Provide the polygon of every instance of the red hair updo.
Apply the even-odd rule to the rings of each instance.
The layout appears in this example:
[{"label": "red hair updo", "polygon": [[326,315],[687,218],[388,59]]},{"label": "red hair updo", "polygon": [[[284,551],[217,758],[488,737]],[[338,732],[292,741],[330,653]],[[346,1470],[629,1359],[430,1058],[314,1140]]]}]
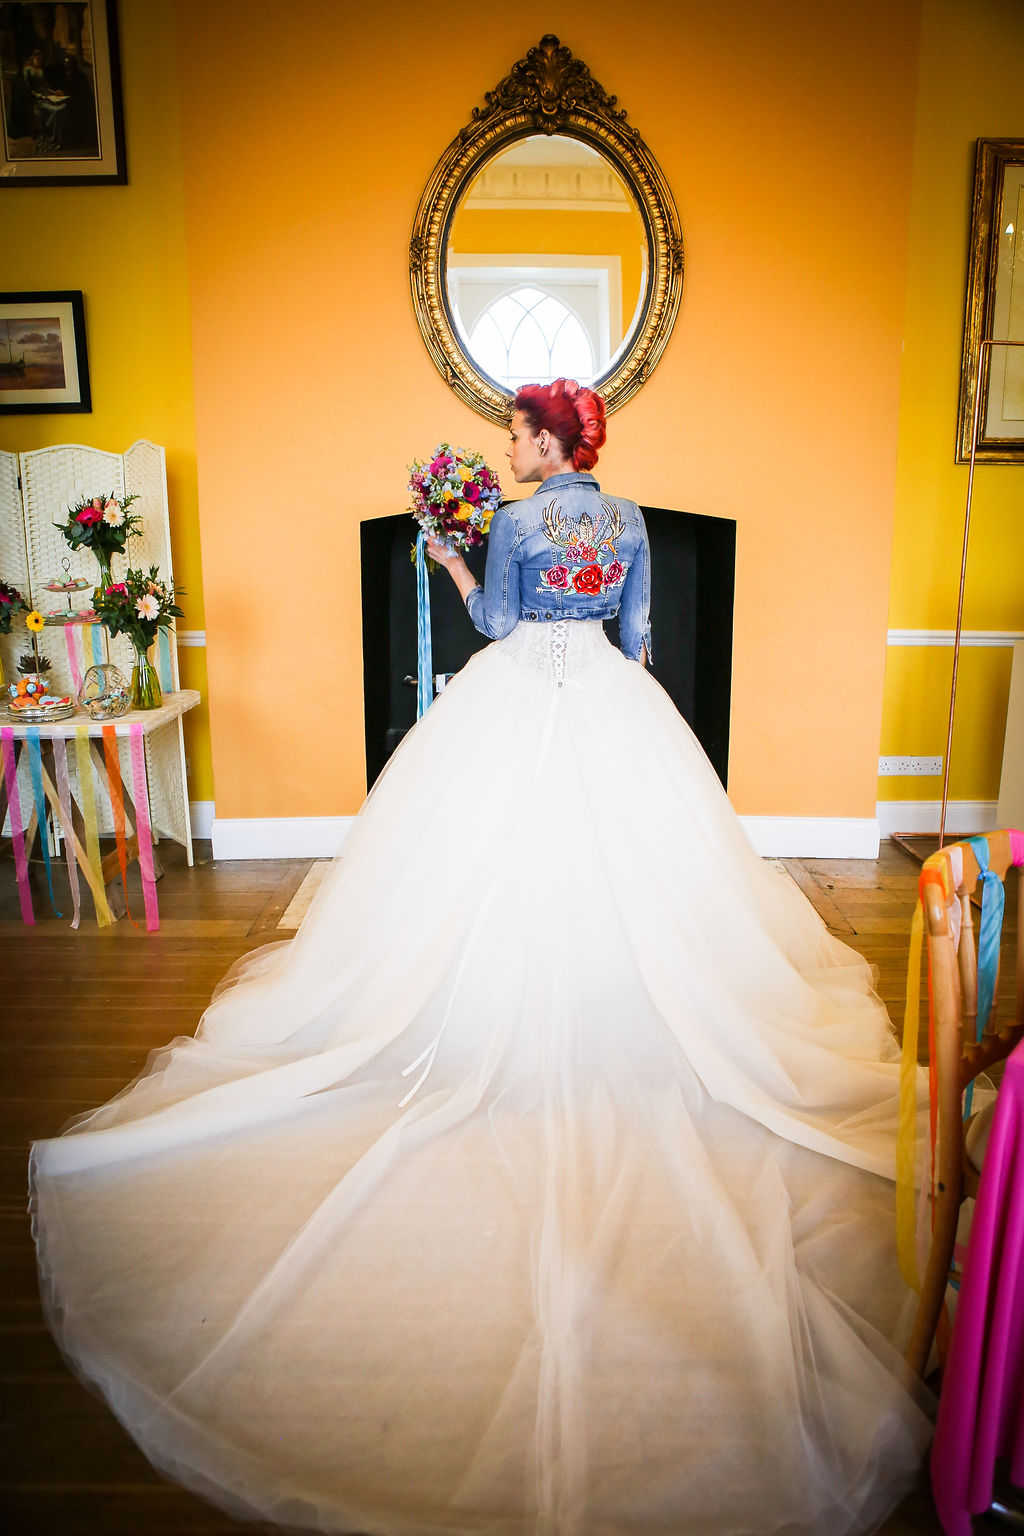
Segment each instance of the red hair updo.
[{"label": "red hair updo", "polygon": [[606,417],[604,401],[597,393],[573,380],[558,378],[548,385],[532,384],[517,389],[513,408],[525,415],[533,436],[544,428],[558,442],[565,458],[569,458],[577,471],[588,471],[596,464],[599,451],[606,439]]}]

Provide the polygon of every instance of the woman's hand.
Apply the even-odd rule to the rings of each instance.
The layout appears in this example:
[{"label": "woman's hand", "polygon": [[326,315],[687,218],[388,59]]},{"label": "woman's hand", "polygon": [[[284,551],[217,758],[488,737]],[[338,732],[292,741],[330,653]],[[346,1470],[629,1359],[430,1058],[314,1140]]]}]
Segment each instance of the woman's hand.
[{"label": "woman's hand", "polygon": [[460,552],[454,550],[445,542],[438,541],[428,537],[426,544],[426,552],[430,558],[438,563],[448,572],[464,601],[468,595],[478,584]]},{"label": "woman's hand", "polygon": [[447,543],[436,540],[429,536],[426,542],[426,553],[434,561],[450,569],[456,562],[463,563],[462,556]]}]

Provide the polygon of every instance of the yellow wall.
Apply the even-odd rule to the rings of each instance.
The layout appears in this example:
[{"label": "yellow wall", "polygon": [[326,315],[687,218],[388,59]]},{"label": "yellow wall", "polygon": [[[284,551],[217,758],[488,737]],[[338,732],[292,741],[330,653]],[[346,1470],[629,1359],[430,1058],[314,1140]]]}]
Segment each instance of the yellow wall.
[{"label": "yellow wall", "polygon": [[[160,0],[131,0],[119,7],[122,71],[129,185],[120,187],[3,188],[2,203],[4,236],[0,253],[0,288],[7,290],[79,290],[83,291],[93,409],[91,414],[0,416],[0,448],[22,451],[74,441],[117,453],[143,437],[166,447],[174,576],[185,589],[183,629],[203,629],[203,592],[196,485],[194,412],[179,139],[174,16]],[[199,648],[179,650],[182,686],[199,688],[204,703],[185,718],[190,797],[201,800],[214,798],[204,654]]]},{"label": "yellow wall", "polygon": [[[567,0],[524,0],[511,11],[458,0],[358,9],[309,0],[289,25],[269,0],[178,0],[183,149],[217,814],[223,817],[336,814],[354,811],[364,791],[358,557],[358,521],[403,509],[406,464],[447,436],[501,458],[503,436],[457,401],[432,366],[416,328],[408,291],[407,247],[415,204],[439,154],[482,98],[544,31],[556,30],[625,106],[661,164],[681,210],[688,259],[681,317],[662,361],[643,391],[614,418],[600,473],[606,486],[644,501],[739,521],[731,793],[742,812],[863,816],[873,814],[891,537],[918,22],[917,0],[871,0],[857,7],[656,0],[630,13],[616,0],[592,0],[585,17]],[[267,729],[267,684],[288,666],[254,601],[267,593],[295,604],[288,631],[297,651],[314,655],[322,688]],[[471,41],[439,90],[428,88],[440,37]]]},{"label": "yellow wall", "polygon": [[[460,253],[568,254],[618,256],[621,262],[623,335],[629,328],[640,292],[646,243],[640,217],[632,214],[533,209],[487,210],[462,210],[453,223],[451,249]],[[612,352],[620,342],[621,336],[612,339]]]},{"label": "yellow wall", "polygon": [[[913,180],[889,626],[898,629],[952,629],[955,623],[967,471],[954,460],[975,142],[978,137],[1024,137],[1024,9],[1014,0],[924,0]],[[1021,553],[1024,548],[1024,473],[1019,467],[979,466],[976,475],[964,624],[968,629],[1024,631],[1024,582],[1021,577]],[[992,799],[997,796],[1011,652],[1005,650],[965,651],[961,664],[950,788],[953,798]],[[881,744],[882,754],[940,755],[945,747],[952,649],[891,647],[888,653]],[[878,782],[882,799],[925,799],[939,796],[941,780],[887,777]]]}]

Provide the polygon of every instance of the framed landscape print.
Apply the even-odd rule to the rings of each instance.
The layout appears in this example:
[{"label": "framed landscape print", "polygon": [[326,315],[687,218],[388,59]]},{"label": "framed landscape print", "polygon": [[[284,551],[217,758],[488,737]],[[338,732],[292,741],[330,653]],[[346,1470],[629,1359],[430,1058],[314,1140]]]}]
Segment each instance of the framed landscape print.
[{"label": "framed landscape print", "polygon": [[25,293],[0,293],[0,414],[90,412],[91,406],[82,292],[75,291]]},{"label": "framed landscape print", "polygon": [[0,187],[125,183],[126,176],[116,19],[114,0],[77,0],[61,4],[28,3],[24,0],[4,0],[0,5],[0,123],[2,127]]},{"label": "framed landscape print", "polygon": [[980,388],[976,462],[1024,464],[1024,345],[997,345],[985,347],[979,363],[979,348],[983,340],[1024,344],[1024,140],[979,139],[977,146],[956,455],[957,463],[969,462],[977,392]]}]

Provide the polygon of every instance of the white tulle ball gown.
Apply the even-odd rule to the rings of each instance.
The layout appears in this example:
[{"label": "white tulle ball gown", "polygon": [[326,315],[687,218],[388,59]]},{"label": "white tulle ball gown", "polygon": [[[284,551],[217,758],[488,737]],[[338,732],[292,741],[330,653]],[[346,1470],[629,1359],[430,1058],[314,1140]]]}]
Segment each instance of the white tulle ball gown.
[{"label": "white tulle ball gown", "polygon": [[[314,1530],[404,1536],[490,1532],[518,1536],[835,1536],[872,1529],[914,1481],[931,1434],[927,1398],[907,1380],[899,1353],[909,1303],[894,1256],[895,1045],[865,962],[833,938],[794,886],[754,855],[709,763],[657,681],[611,646],[598,622],[521,625],[473,659],[410,735],[380,779],[294,941],[249,956],[207,1010],[195,1039],[175,1040],[120,1097],[33,1150],[32,1180],[38,1250],[49,1321],[76,1370],[97,1386],[156,1467],[236,1514]],[[470,830],[460,830],[459,804],[480,802]]]}]

